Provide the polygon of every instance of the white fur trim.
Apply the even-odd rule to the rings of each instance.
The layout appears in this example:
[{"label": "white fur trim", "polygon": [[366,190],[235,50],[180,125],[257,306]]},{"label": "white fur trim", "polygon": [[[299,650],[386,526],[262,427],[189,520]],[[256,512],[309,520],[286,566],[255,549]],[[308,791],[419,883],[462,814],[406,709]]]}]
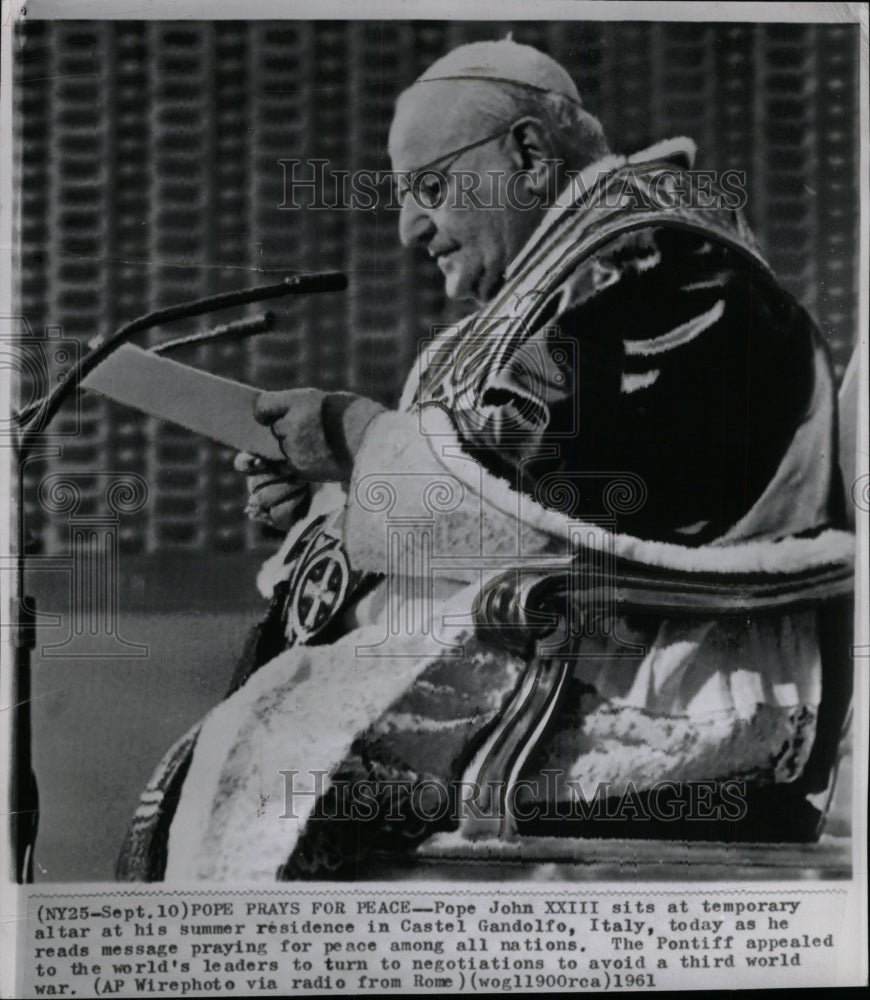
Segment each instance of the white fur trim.
[{"label": "white fur trim", "polygon": [[[383,413],[372,422],[361,446],[349,496],[345,524],[345,542],[354,568],[376,572],[387,572],[387,538],[390,527],[398,528],[421,549],[428,547],[435,559],[454,558],[455,579],[467,581],[477,559],[477,572],[492,569],[500,558],[504,569],[531,564],[541,557],[569,558],[572,539],[582,536],[584,546],[613,553],[618,558],[674,570],[693,572],[786,574],[852,562],[854,558],[854,537],[846,532],[828,529],[815,538],[787,538],[779,541],[753,540],[694,547],[635,538],[546,508],[512,489],[507,482],[489,473],[466,454],[447,414],[440,407],[427,406],[418,414]],[[389,512],[361,503],[365,490],[381,482],[395,494]],[[458,500],[443,511],[428,509],[424,503],[425,489],[439,483]]]},{"label": "white fur trim", "polygon": [[[543,507],[527,497],[518,495],[505,480],[499,479],[466,458],[456,458],[461,452],[460,442],[444,412],[438,407],[427,407],[424,412],[426,432],[439,444],[440,456],[435,459],[437,464],[461,481],[486,504],[516,524],[520,520],[525,529],[561,542],[563,551],[566,542],[581,531],[585,546],[614,553],[617,557],[670,569],[700,572],[749,573],[791,573],[835,564],[850,563],[854,560],[854,537],[846,532],[830,529],[813,538],[788,538],[780,541],[754,540],[723,545],[717,544],[694,548],[641,539],[625,534],[615,534],[598,525],[582,521]],[[474,476],[469,475],[469,464],[474,465]]]}]

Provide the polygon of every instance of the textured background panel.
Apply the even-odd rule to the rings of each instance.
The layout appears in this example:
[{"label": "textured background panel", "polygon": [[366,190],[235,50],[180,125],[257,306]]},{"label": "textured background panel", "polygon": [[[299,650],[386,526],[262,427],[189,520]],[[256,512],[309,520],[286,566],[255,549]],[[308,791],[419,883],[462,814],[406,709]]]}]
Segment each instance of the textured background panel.
[{"label": "textured background panel", "polygon": [[[384,204],[358,211],[284,207],[286,173],[315,178],[310,160],[326,160],[316,190],[300,191],[299,204],[335,203],[334,171],[389,170],[386,141],[394,97],[428,64],[456,43],[506,34],[548,50],[574,74],[589,109],[600,117],[616,151],[630,152],[666,136],[689,135],[699,144],[698,167],[746,170],[749,219],[778,274],[820,323],[841,373],[854,343],[856,310],[856,116],[857,33],[853,26],[606,23],[420,23],[373,22],[26,23],[18,28],[18,167],[22,176],[20,303],[35,332],[51,324],[83,342],[157,306],[264,281],[263,271],[344,269],[352,279],[347,293],[285,301],[276,307],[278,332],[242,343],[189,350],[186,359],[265,387],[317,384],[329,388],[347,387],[393,402],[428,325],[461,312],[444,301],[437,272],[428,261],[400,249],[396,213]],[[140,470],[152,485],[149,505],[121,525],[121,549],[128,553],[253,551],[272,544],[242,518],[243,488],[227,450],[88,396],[80,404],[81,432],[58,459],[35,462],[28,474],[28,493],[49,471],[95,469]],[[30,504],[27,522],[50,552],[65,546],[65,527]],[[216,318],[176,324],[165,332],[179,334],[236,317],[224,312]]]}]

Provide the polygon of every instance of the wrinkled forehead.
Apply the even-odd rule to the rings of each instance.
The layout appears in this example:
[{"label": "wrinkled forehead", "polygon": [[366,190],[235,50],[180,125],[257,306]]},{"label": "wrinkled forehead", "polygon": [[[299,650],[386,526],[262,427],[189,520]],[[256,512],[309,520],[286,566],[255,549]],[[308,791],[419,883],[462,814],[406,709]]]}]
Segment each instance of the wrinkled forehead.
[{"label": "wrinkled forehead", "polygon": [[465,144],[472,142],[481,137],[494,118],[482,105],[474,84],[467,86],[461,81],[434,81],[414,84],[399,96],[389,135],[389,152],[394,171],[408,171],[434,160]]}]

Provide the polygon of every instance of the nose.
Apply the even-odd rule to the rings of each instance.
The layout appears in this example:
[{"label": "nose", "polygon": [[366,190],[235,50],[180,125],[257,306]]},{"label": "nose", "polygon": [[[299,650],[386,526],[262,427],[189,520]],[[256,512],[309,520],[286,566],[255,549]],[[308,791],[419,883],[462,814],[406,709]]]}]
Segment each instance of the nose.
[{"label": "nose", "polygon": [[421,206],[416,199],[409,194],[405,199],[400,210],[399,225],[399,235],[401,244],[407,248],[427,244],[435,233],[435,226],[430,212]]}]

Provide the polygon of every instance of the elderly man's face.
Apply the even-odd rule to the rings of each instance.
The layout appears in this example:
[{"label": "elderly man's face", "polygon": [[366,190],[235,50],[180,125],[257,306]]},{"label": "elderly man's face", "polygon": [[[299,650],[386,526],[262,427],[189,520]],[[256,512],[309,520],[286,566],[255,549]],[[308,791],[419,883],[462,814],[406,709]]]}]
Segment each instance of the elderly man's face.
[{"label": "elderly man's face", "polygon": [[[400,218],[400,238],[404,246],[424,246],[445,277],[445,291],[449,298],[488,301],[500,287],[506,266],[524,244],[541,218],[542,206],[529,193],[528,185],[515,177],[523,168],[522,151],[506,120],[500,134],[460,154],[451,164],[451,153],[497,132],[491,120],[481,121],[467,100],[450,100],[450,94],[460,96],[455,84],[414,86],[400,97],[390,133],[389,148],[393,170],[402,176],[429,164],[448,179],[446,189],[435,182],[436,205],[425,204],[425,183],[433,174],[422,175],[404,195]],[[461,193],[459,175],[465,175],[466,192],[477,177],[480,182],[474,195]]]}]

